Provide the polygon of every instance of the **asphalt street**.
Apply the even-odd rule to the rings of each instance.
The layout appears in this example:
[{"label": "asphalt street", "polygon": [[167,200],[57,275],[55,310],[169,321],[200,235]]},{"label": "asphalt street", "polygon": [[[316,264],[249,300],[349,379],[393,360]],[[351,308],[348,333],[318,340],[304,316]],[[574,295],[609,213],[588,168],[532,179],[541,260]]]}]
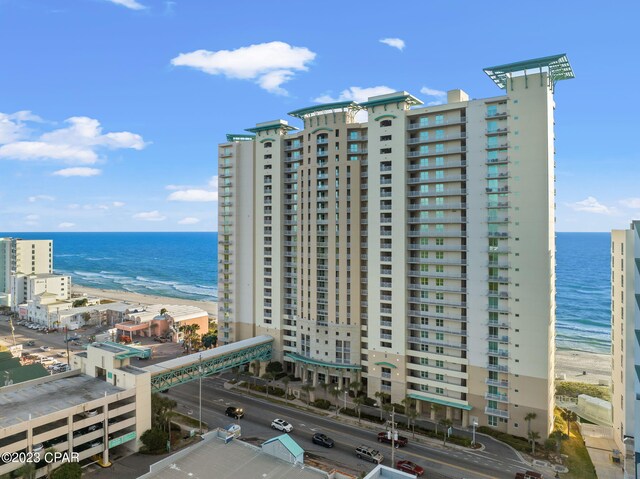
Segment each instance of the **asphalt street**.
[{"label": "asphalt street", "polygon": [[[291,436],[314,458],[352,474],[372,470],[374,464],[359,460],[355,455],[355,448],[362,444],[379,450],[385,457],[383,464],[391,466],[391,446],[377,443],[377,432],[385,430],[382,426],[366,425],[373,428],[355,427],[344,422],[332,412],[323,417],[283,404],[273,403],[263,398],[248,397],[243,390],[225,390],[223,378],[204,378],[202,386],[202,419],[210,428],[223,427],[235,422],[241,425],[243,439],[258,444],[281,433],[270,428],[271,421],[276,418],[284,419],[294,426]],[[526,471],[525,465],[516,461],[497,457],[489,452],[465,450],[435,443],[426,445],[416,443],[408,433],[409,445],[395,450],[395,460],[410,459],[425,468],[427,477],[461,479],[513,478],[516,472]],[[171,388],[167,395],[178,402],[178,410],[198,419],[198,381]],[[324,432],[336,442],[335,448],[327,449],[312,443],[311,438],[314,432]],[[237,421],[224,415],[225,408],[231,405],[245,409],[245,417]]]}]

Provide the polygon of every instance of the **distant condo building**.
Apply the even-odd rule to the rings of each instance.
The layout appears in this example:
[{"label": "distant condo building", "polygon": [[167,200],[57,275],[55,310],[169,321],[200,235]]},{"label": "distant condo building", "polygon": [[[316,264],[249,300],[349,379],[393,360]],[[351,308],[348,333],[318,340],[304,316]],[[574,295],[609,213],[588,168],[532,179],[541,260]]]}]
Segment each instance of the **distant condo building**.
[{"label": "distant condo building", "polygon": [[267,121],[247,130],[252,134],[230,135],[219,147],[219,341],[227,343],[262,334],[274,336],[275,358],[306,383],[337,383],[345,389],[351,381],[361,381],[369,398],[382,391],[396,404],[408,397],[416,400],[421,415],[445,417],[465,426],[475,423],[526,437],[528,413],[537,414],[530,427],[544,437],[553,429],[555,326],[555,266],[554,89],[557,81],[574,77],[565,54],[484,69],[503,94],[473,101],[463,90],[449,90],[446,104],[423,107],[423,101],[404,91],[373,97],[362,103],[347,101],[307,107],[288,113],[302,122],[301,131],[284,120]]},{"label": "distant condo building", "polygon": [[625,470],[628,477],[637,477],[638,464],[640,460],[640,421],[636,420],[640,415],[640,239],[640,221],[633,221],[629,230],[613,230],[611,240],[611,345],[612,367],[612,395],[614,438],[619,450],[623,452],[627,458]]}]

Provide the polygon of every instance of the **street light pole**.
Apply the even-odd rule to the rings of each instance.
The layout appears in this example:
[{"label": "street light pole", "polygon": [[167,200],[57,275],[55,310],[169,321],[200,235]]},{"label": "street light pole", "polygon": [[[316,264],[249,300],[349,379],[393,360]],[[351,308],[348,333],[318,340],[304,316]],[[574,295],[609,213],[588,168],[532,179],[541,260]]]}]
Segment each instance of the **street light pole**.
[{"label": "street light pole", "polygon": [[395,469],[395,441],[396,437],[395,420],[395,409],[393,406],[391,414],[391,467]]},{"label": "street light pole", "polygon": [[202,367],[202,356],[200,353],[199,358],[199,433],[201,436],[202,432],[202,376],[203,372]]},{"label": "street light pole", "polygon": [[472,424],[473,429],[472,438],[472,446],[475,446],[476,442],[475,438],[476,436],[476,427],[478,426],[478,422],[474,420]]}]

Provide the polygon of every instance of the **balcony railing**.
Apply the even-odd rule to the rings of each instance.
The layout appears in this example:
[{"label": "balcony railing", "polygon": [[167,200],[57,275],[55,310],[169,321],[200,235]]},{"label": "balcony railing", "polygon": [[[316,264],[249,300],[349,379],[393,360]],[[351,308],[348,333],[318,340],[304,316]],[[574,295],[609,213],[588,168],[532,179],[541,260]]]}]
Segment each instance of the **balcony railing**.
[{"label": "balcony railing", "polygon": [[437,122],[428,123],[428,124],[416,122],[417,123],[409,123],[407,126],[407,130],[412,130],[430,128],[440,127],[445,125],[449,125],[458,124],[466,122],[466,117],[461,117],[457,118],[452,118],[441,121],[436,123]]},{"label": "balcony railing", "polygon": [[411,151],[407,152],[407,157],[411,158],[416,157],[437,156],[444,155],[466,153],[466,147],[450,147],[452,148],[440,149],[431,149],[427,152],[428,151]]},{"label": "balcony railing", "polygon": [[496,409],[487,407],[485,407],[485,414],[495,416],[497,416],[508,419],[509,417],[509,412],[505,410]]}]

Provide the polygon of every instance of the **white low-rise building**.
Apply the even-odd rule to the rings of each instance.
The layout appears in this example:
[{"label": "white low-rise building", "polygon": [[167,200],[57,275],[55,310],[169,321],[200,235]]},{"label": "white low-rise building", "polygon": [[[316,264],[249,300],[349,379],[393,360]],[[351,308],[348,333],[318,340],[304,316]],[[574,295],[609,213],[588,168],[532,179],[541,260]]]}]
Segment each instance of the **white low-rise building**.
[{"label": "white low-rise building", "polygon": [[69,300],[71,288],[71,277],[67,275],[47,274],[16,274],[11,276],[11,307],[16,312],[21,304],[26,304],[37,296],[46,292],[54,295],[59,300]]}]

